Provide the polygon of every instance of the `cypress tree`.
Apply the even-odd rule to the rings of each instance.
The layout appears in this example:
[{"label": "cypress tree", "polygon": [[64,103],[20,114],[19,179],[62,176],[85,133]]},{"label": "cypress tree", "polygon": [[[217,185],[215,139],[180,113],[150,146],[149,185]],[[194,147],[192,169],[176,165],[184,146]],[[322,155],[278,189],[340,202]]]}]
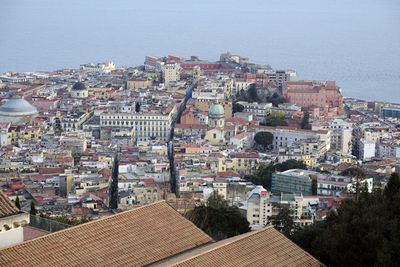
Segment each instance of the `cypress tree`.
[{"label": "cypress tree", "polygon": [[20,210],[21,210],[20,201],[18,195],[15,202],[15,206]]},{"label": "cypress tree", "polygon": [[37,214],[37,210],[36,210],[34,202],[32,201],[31,203],[30,214],[35,215]]}]

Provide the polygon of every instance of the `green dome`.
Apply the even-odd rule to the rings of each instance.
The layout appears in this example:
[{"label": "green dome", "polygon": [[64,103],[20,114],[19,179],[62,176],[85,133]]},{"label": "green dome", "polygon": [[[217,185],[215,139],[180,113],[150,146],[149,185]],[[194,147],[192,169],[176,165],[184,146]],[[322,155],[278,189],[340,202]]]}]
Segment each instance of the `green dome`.
[{"label": "green dome", "polygon": [[211,116],[224,116],[224,109],[222,105],[220,104],[213,104],[210,109],[208,115]]}]

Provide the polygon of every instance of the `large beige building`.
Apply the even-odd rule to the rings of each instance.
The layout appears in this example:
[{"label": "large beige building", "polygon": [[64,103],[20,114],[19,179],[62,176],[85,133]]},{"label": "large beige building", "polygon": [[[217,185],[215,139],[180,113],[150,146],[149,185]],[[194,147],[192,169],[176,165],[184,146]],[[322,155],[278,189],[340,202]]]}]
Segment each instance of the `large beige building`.
[{"label": "large beige building", "polygon": [[180,80],[180,76],[179,67],[177,64],[166,64],[164,70],[164,85],[167,87],[172,83]]},{"label": "large beige building", "polygon": [[147,88],[152,85],[152,80],[148,79],[141,79],[137,78],[135,79],[131,79],[127,81],[126,88],[129,89],[142,89]]},{"label": "large beige building", "polygon": [[162,114],[164,113],[138,113],[134,114],[124,113],[109,113],[100,115],[100,125],[103,127],[118,127],[133,128],[134,134],[134,139],[137,141],[148,141],[152,139],[163,140],[168,140],[169,138],[172,120],[176,112],[176,107],[174,107],[170,113]]}]

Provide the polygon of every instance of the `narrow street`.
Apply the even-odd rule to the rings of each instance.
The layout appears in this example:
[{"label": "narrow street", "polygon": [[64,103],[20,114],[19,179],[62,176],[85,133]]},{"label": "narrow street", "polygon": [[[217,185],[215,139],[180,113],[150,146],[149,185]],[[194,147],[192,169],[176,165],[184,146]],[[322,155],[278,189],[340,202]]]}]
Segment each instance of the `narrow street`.
[{"label": "narrow street", "polygon": [[191,98],[193,89],[197,86],[197,83],[193,83],[186,91],[186,94],[180,105],[176,116],[171,124],[170,137],[168,143],[168,155],[170,167],[170,183],[171,189],[170,187],[171,192],[176,194],[178,197],[179,193],[177,186],[177,177],[176,166],[174,160],[174,132],[175,126],[178,121],[180,121],[180,119],[184,110],[186,109],[186,105],[187,101]]}]

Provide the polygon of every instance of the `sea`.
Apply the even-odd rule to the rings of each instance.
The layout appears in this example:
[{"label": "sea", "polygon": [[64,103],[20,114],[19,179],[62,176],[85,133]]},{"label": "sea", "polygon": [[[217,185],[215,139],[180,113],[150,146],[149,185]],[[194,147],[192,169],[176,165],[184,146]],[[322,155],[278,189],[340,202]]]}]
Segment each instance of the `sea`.
[{"label": "sea", "polygon": [[192,54],[204,60],[218,60],[221,53],[228,52],[249,58],[251,62],[270,65],[275,69],[293,69],[297,71],[299,79],[335,80],[346,97],[400,103],[400,0],[249,0],[243,1],[229,0],[155,0],[149,1],[123,0],[34,0],[0,0],[0,73],[11,71],[19,72],[48,71],[64,68],[79,68],[80,63],[114,61],[117,66],[134,66],[143,64],[145,55],[165,56],[171,53],[189,58]]}]

